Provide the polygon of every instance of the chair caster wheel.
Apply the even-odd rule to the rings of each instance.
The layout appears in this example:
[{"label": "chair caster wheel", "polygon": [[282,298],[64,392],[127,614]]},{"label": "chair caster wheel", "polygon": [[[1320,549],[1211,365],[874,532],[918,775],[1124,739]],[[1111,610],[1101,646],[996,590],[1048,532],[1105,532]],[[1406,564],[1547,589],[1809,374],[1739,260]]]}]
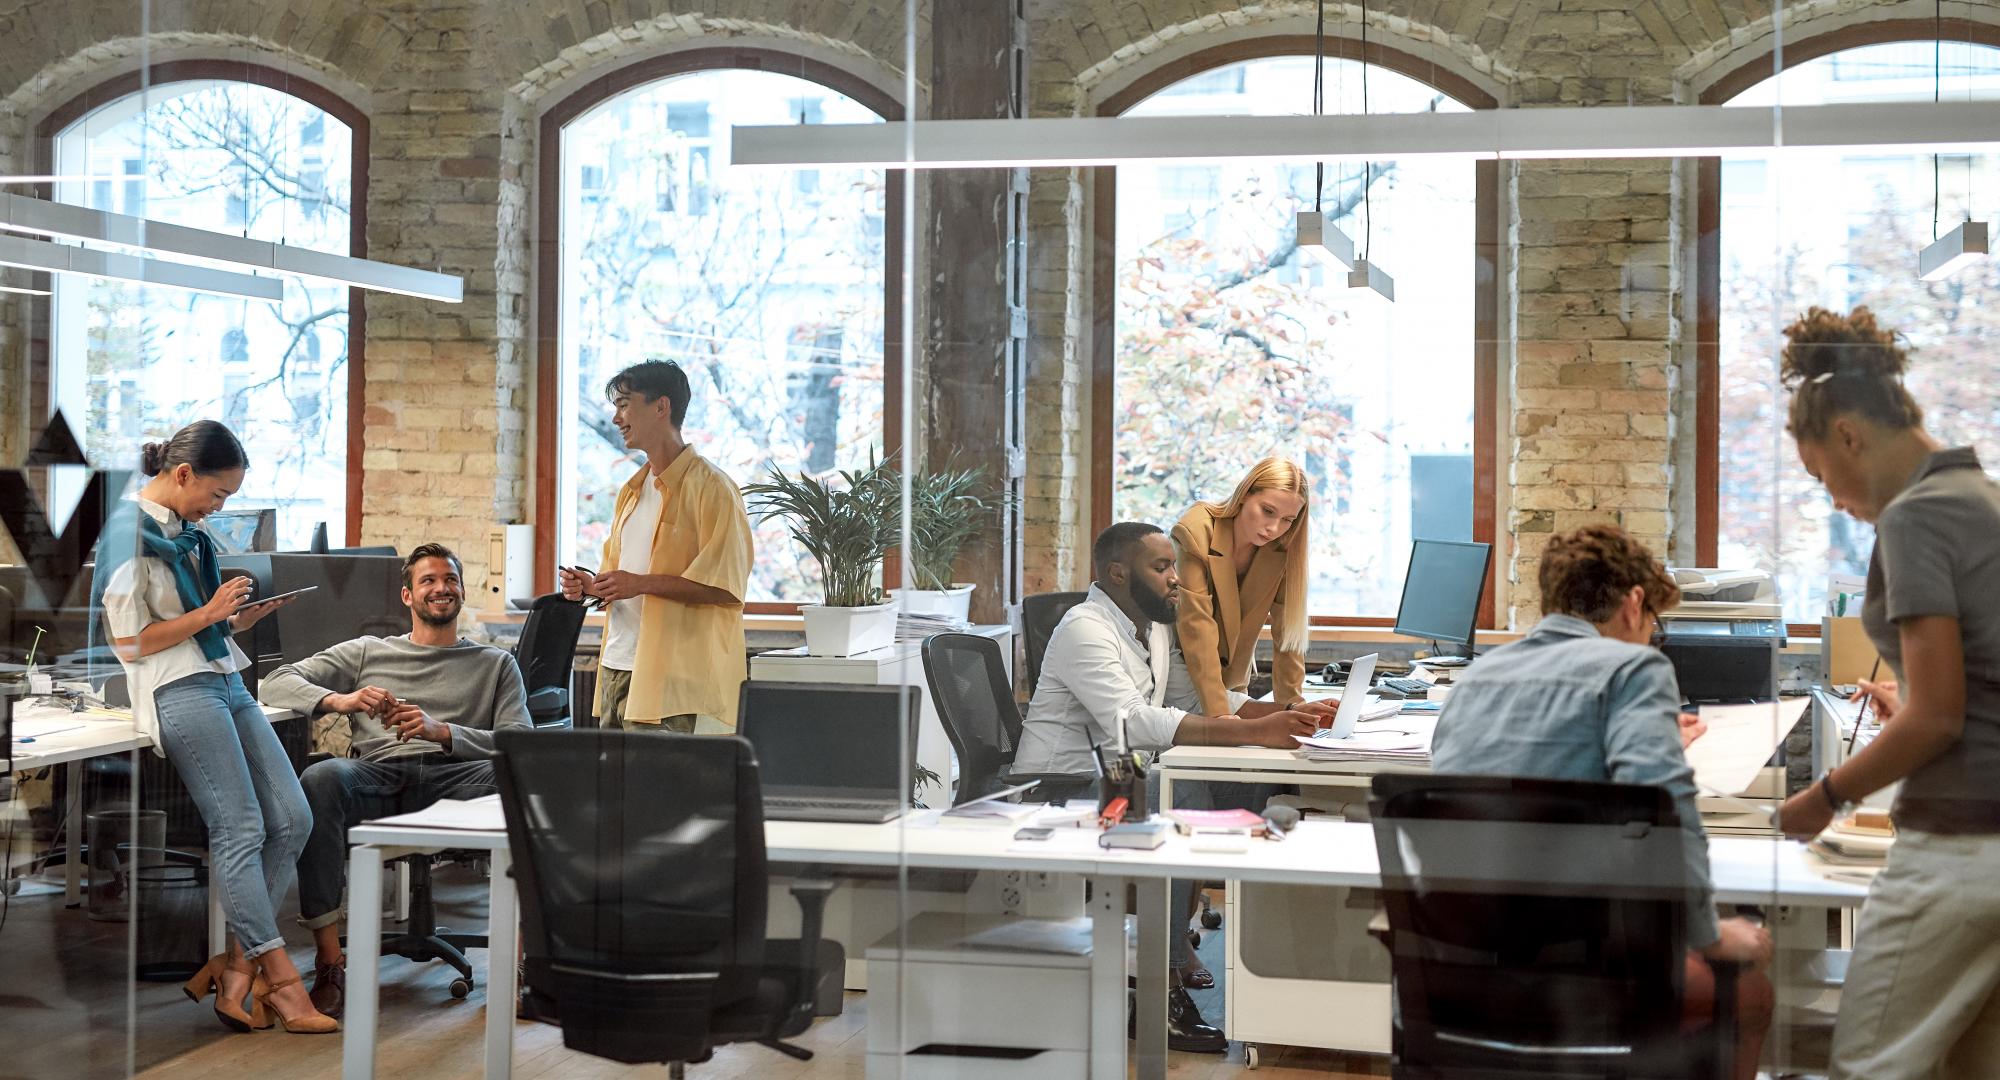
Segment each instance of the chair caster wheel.
[{"label": "chair caster wheel", "polygon": [[454,999],[463,999],[467,997],[473,988],[473,982],[467,978],[461,977],[453,980],[449,986],[449,991]]},{"label": "chair caster wheel", "polygon": [[1245,1061],[1247,1070],[1257,1070],[1261,1063],[1261,1057],[1259,1049],[1255,1044],[1245,1044]]},{"label": "chair caster wheel", "polygon": [[1200,918],[1201,925],[1206,929],[1211,930],[1221,929],[1223,918],[1221,912],[1211,909],[1202,911]]}]

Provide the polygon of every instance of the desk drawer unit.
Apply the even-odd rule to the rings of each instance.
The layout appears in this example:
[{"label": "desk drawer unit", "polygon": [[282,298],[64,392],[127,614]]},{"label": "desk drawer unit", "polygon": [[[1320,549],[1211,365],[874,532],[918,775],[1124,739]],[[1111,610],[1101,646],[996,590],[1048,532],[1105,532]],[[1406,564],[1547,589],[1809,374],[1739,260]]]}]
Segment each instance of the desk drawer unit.
[{"label": "desk drawer unit", "polygon": [[1042,1051],[1023,1057],[971,1056],[949,1053],[867,1054],[866,1076],[871,1080],[1087,1080],[1089,1055],[1083,1051]]}]

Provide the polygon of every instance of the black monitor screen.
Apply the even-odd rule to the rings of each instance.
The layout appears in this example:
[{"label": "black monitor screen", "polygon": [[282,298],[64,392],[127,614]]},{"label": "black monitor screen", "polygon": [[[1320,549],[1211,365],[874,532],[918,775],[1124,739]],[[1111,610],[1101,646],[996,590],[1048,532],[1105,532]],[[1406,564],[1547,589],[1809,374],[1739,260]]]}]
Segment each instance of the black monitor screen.
[{"label": "black monitor screen", "polygon": [[1491,548],[1489,544],[1419,539],[1415,541],[1394,630],[1399,634],[1442,642],[1471,643],[1486,582]]},{"label": "black monitor screen", "polygon": [[752,744],[759,762],[761,787],[770,792],[820,791],[904,801],[915,753],[916,721],[921,706],[917,687],[769,682],[745,682],[740,709],[740,733]]}]

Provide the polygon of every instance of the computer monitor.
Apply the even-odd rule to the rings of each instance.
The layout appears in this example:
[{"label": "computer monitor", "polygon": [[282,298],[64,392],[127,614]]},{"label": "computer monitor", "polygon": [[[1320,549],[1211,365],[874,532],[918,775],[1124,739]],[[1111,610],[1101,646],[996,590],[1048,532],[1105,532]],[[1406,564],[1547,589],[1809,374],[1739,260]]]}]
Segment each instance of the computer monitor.
[{"label": "computer monitor", "polygon": [[203,527],[217,543],[220,554],[243,554],[274,551],[276,547],[276,510],[272,508],[216,511],[203,519]]},{"label": "computer monitor", "polygon": [[299,662],[337,643],[363,636],[393,636],[410,631],[410,614],[400,600],[402,561],[400,557],[294,553],[222,556],[219,560],[225,576],[248,574],[255,584],[254,596],[271,596],[311,586],[316,588],[260,621],[237,640],[254,661],[245,681],[254,690],[255,680],[280,665]]},{"label": "computer monitor", "polygon": [[914,768],[922,692],[915,686],[803,683],[747,680],[742,686],[738,730],[751,744],[758,758],[761,786],[768,792],[811,796],[883,798],[908,806]]},{"label": "computer monitor", "polygon": [[1443,643],[1471,645],[1489,569],[1491,545],[1483,543],[1419,539],[1413,542],[1412,553],[1394,629],[1396,633]]}]

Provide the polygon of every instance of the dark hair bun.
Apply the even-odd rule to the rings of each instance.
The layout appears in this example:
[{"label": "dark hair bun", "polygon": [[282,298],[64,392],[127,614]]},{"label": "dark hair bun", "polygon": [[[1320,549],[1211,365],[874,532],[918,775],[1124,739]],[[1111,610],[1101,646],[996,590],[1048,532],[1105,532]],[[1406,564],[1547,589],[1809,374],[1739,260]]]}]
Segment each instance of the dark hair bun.
[{"label": "dark hair bun", "polygon": [[140,449],[140,471],[147,476],[155,476],[163,470],[168,450],[167,444],[160,442],[146,442]]},{"label": "dark hair bun", "polygon": [[1783,331],[1789,342],[1781,357],[1781,378],[1788,387],[1829,376],[1866,377],[1893,379],[1901,377],[1908,365],[1908,351],[1897,343],[1896,332],[1879,327],[1873,313],[1864,305],[1845,315],[1815,306]]}]

